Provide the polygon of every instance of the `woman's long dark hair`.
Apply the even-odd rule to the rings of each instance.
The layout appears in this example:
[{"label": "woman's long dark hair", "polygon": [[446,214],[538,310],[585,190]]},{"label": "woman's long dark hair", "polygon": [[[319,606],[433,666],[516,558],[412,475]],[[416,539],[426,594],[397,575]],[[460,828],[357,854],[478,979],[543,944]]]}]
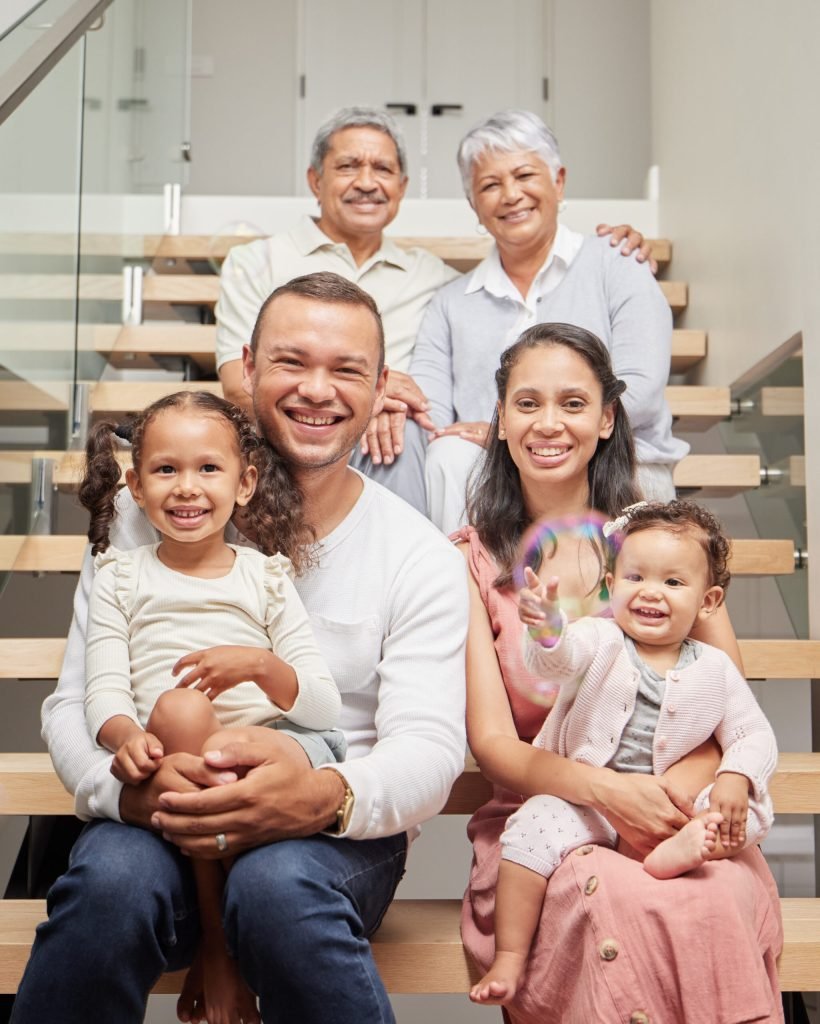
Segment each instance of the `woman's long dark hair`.
[{"label": "woman's long dark hair", "polygon": [[244,518],[260,550],[267,555],[280,551],[292,560],[296,572],[303,571],[310,563],[310,548],[315,539],[314,531],[304,520],[302,495],[286,464],[254,430],[245,414],[235,405],[206,391],[180,391],[165,397],[152,404],[134,419],[121,426],[106,420],[92,426],[86,446],[86,468],[79,492],[80,501],[91,515],[88,533],[94,555],[108,548],[110,527],[116,515],[115,501],[121,474],[121,467],[117,459],[117,436],[129,439],[134,470],[140,473],[144,435],[147,427],[163,410],[174,408],[191,409],[192,414],[220,416],[235,430],[241,460],[256,467],[258,476],[256,490],[244,511]]},{"label": "woman's long dark hair", "polygon": [[[511,372],[526,351],[540,347],[563,346],[578,354],[589,366],[601,386],[603,406],[611,405],[614,412],[614,428],[609,438],[601,438],[588,465],[589,507],[611,517],[617,516],[623,508],[640,500],[641,495],[635,482],[635,455],[632,431],[620,398],[627,386],[614,375],[607,349],[594,334],[577,326],[561,323],[546,323],[533,326],[524,332],[514,344],[505,350],[495,375],[499,402],[504,405]],[[490,427],[488,446],[468,495],[467,504],[468,520],[501,569],[495,585],[499,587],[509,586],[522,537],[531,522],[525,507],[518,469],[512,459],[507,443],[498,437],[499,417],[497,408]]]}]

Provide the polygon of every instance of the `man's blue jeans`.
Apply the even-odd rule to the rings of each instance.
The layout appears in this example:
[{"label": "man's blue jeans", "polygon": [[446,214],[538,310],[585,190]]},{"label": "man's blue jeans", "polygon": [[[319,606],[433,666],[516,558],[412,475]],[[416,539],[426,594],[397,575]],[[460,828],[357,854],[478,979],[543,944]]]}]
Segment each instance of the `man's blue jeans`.
[{"label": "man's blue jeans", "polygon": [[[238,856],[226,882],[223,919],[228,943],[248,984],[259,996],[264,1024],[381,1024],[395,1020],[366,939],[376,930],[403,874],[407,838],[403,835],[377,840],[336,840],[322,835],[270,844]],[[196,889],[189,861],[172,845],[146,830],[109,821],[98,821],[87,826],[72,850],[69,868],[48,894],[49,920],[40,926],[14,1008],[12,1024],[85,1024],[89,1020],[135,1024],[143,1020],[148,993],[162,973],[190,965],[200,936]]]}]

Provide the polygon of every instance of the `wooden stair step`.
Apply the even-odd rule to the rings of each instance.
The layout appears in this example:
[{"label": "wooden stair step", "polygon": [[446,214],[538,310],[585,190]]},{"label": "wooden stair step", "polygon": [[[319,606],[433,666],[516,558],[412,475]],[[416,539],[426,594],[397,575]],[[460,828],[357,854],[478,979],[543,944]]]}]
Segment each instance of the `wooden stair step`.
[{"label": "wooden stair step", "polygon": [[[688,455],[675,467],[674,478],[677,487],[687,490],[699,490],[698,497],[715,496],[729,496],[760,486],[760,461],[758,455]],[[31,465],[33,457],[43,457],[55,460],[54,483],[62,488],[76,488],[83,471],[84,457],[82,452],[67,452],[51,450],[27,451],[0,451],[0,484],[18,485],[31,483]],[[119,458],[124,471],[130,464],[129,454],[123,451]]]},{"label": "wooden stair step", "polygon": [[[374,957],[387,991],[398,994],[464,994],[477,977],[462,946],[459,929],[461,900],[398,900],[391,905],[379,930],[372,939]],[[780,986],[783,991],[814,991],[820,988],[820,900],[808,898],[786,898],[780,900],[784,929],[784,948],[778,963]],[[0,903],[0,993],[15,993],[27,961],[36,927],[45,917],[45,900],[5,900]],[[158,993],[179,993],[185,971],[162,976],[154,991]]]},{"label": "wooden stair step", "polygon": [[730,417],[731,407],[730,389],[726,387],[679,385],[671,385],[666,387],[666,398],[674,419],[674,433],[703,431]]},{"label": "wooden stair step", "polygon": [[761,480],[760,456],[754,454],[708,455],[690,454],[682,459],[675,467],[673,475],[675,486],[683,490],[698,490],[698,499],[706,497],[728,497],[760,486]]},{"label": "wooden stair step", "polygon": [[[120,257],[135,260],[222,260],[234,246],[248,243],[264,236],[253,234],[177,235],[125,235],[94,233],[84,234],[82,240],[83,253],[87,255]],[[463,271],[471,269],[490,252],[492,240],[487,237],[456,237],[452,236],[400,237],[389,236],[393,242],[403,249],[416,247],[425,248],[456,269]],[[12,233],[3,232],[0,236],[0,253],[19,255],[74,255],[76,251],[76,235],[68,234],[20,232]],[[667,239],[649,239],[652,255],[662,270],[670,263],[673,244]]]},{"label": "wooden stair step", "polygon": [[[90,398],[90,408],[96,415],[138,411],[159,398],[178,390],[208,390],[215,394],[222,394],[221,385],[214,381],[185,382],[173,381],[102,381],[92,386]],[[666,387],[666,396],[678,430],[705,429],[730,416],[730,393],[728,388],[690,385],[676,385]]]},{"label": "wooden stair step", "polygon": [[[27,572],[79,572],[87,542],[85,535],[2,535],[0,539],[0,571]],[[739,539],[733,540],[729,566],[732,574],[737,576],[787,574],[794,572],[794,543],[788,540]]]},{"label": "wooden stair step", "polygon": [[[78,285],[76,276],[69,274],[0,274],[0,300],[56,300],[71,301],[78,289],[80,300],[121,302],[123,295],[123,277],[118,274],[96,274],[86,273],[80,275]],[[174,303],[183,305],[212,306],[216,303],[219,292],[219,277],[215,274],[146,274],[143,278],[143,303]],[[688,299],[688,289],[685,282],[660,280],[659,285],[674,315],[686,309]]]},{"label": "wooden stair step", "polygon": [[759,404],[760,412],[763,416],[774,417],[787,417],[802,418],[804,414],[804,388],[792,386],[793,387],[764,387],[759,390]]},{"label": "wooden stair step", "polygon": [[[739,644],[747,678],[756,680],[765,679],[794,679],[815,678],[820,675],[820,640],[778,639],[740,639]],[[56,679],[59,674],[65,647],[65,638],[0,638],[0,679]]]},{"label": "wooden stair step", "polygon": [[[86,340],[81,345],[82,349],[100,352],[115,366],[136,368],[150,364],[152,357],[187,356],[205,371],[214,372],[216,325],[187,324],[174,321],[150,321],[139,325],[89,325],[83,332]],[[678,374],[688,371],[705,357],[707,350],[707,336],[705,331],[686,329],[674,329],[672,339],[671,373]],[[28,337],[38,349],[48,349],[49,344],[59,347],[63,334],[52,333],[50,342],[47,324],[44,329],[25,331],[17,341],[22,345]]]},{"label": "wooden stair step", "polygon": [[[215,372],[215,325],[194,324],[176,320],[154,320],[136,325],[104,324],[79,324],[78,349],[84,352],[97,352],[105,356],[112,365],[121,368],[142,368],[155,366],[155,358],[170,357],[189,357],[205,372]],[[74,322],[27,322],[15,325],[13,336],[10,332],[4,348],[15,351],[66,352],[73,344]],[[707,352],[707,336],[705,331],[689,329],[674,329],[672,339],[671,374],[685,373],[703,359]]]},{"label": "wooden stair step", "polygon": [[[0,804],[0,815],[59,814],[73,814],[73,801],[58,779],[47,753],[0,753],[0,785],[3,798]],[[820,753],[798,753],[784,752],[779,755],[778,769],[771,787],[776,814],[807,814],[820,813]],[[455,783],[442,814],[471,814],[491,797],[491,787],[470,759],[464,772]]]}]

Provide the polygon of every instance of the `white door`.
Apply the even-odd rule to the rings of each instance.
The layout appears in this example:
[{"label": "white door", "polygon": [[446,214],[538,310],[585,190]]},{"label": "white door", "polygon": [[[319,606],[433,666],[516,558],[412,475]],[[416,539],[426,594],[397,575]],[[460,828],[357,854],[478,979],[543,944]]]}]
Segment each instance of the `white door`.
[{"label": "white door", "polygon": [[425,162],[428,194],[433,197],[459,196],[463,193],[455,157],[460,138],[479,120],[499,110],[512,107],[524,108],[546,117],[543,80],[545,75],[546,54],[543,0],[470,0],[430,0],[427,4],[426,47],[426,69],[427,91],[426,116],[427,132]]},{"label": "white door", "polygon": [[295,179],[299,193],[308,194],[305,177],[311,143],[318,127],[340,107],[359,105],[388,108],[398,121],[407,141],[410,184],[408,195],[419,195],[420,167],[419,113],[423,103],[423,31],[425,0],[348,0],[343,4],[329,3],[325,0],[302,0],[303,72],[298,131],[301,141],[297,147]]},{"label": "white door", "polygon": [[397,118],[407,138],[410,179],[408,195],[444,198],[462,195],[455,159],[458,142],[468,128],[484,116],[506,107],[524,107],[546,116],[544,93],[546,34],[545,0],[426,0],[353,0],[341,6],[321,0],[302,0],[302,49],[304,94],[300,106],[297,182],[303,183],[310,142],[318,126],[339,107],[357,104],[389,108]]}]

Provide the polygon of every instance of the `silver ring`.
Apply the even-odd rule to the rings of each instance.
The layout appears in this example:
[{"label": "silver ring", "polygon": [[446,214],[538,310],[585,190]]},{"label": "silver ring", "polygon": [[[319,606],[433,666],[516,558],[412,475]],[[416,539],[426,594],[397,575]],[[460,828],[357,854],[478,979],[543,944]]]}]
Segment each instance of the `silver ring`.
[{"label": "silver ring", "polygon": [[215,841],[219,852],[223,853],[227,852],[228,848],[228,842],[226,837],[224,833],[219,833],[215,835]]}]

